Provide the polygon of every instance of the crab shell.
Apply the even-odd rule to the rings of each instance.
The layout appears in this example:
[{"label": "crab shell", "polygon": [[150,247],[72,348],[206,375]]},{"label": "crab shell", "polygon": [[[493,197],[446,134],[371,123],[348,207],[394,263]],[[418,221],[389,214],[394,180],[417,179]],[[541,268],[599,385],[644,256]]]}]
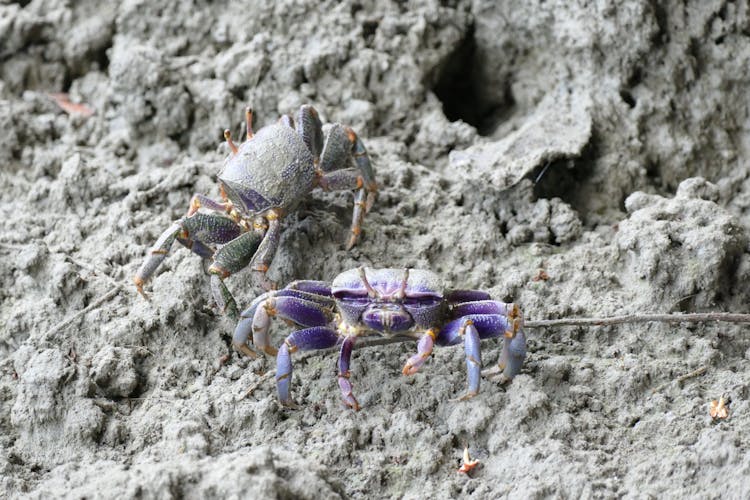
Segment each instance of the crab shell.
[{"label": "crab shell", "polygon": [[228,157],[218,177],[227,196],[235,206],[245,213],[259,213],[272,208],[280,208],[287,212],[292,210],[311,189],[315,179],[315,169],[313,156],[298,133],[292,128],[281,123],[277,123],[262,128],[249,140],[240,145],[237,153]]},{"label": "crab shell", "polygon": [[444,315],[447,304],[443,297],[444,284],[438,276],[430,271],[414,269],[380,269],[358,268],[341,273],[333,280],[331,291],[344,321],[350,325],[359,325],[384,335],[399,335],[412,331],[423,330],[440,323]]}]

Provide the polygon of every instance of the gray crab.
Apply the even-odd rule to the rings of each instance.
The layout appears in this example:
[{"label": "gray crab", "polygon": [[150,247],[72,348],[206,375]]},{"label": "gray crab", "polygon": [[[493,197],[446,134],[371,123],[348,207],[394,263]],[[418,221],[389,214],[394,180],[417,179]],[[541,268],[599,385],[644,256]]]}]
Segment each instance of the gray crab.
[{"label": "gray crab", "polygon": [[[415,374],[432,353],[434,345],[464,344],[468,377],[468,391],[463,399],[472,397],[479,392],[481,366],[480,339],[504,337],[500,366],[506,378],[511,380],[520,370],[526,355],[526,342],[521,311],[516,304],[493,301],[488,293],[476,290],[446,290],[438,276],[430,271],[414,269],[374,269],[358,268],[339,274],[331,284],[320,281],[297,281],[281,290],[268,292],[258,297],[242,314],[233,337],[234,347],[251,356],[256,356],[247,344],[251,337],[256,347],[277,356],[276,380],[279,399],[283,405],[292,405],[290,393],[292,372],[291,353],[300,350],[319,350],[341,345],[338,366],[338,382],[345,403],[357,411],[360,406],[353,394],[349,369],[352,350],[358,338],[369,336],[413,338],[418,341],[416,354],[409,358],[402,370],[403,375]],[[274,316],[295,324],[301,328],[288,335],[277,351],[271,346],[269,336],[270,321]]]},{"label": "gray crab", "polygon": [[138,291],[145,296],[143,287],[164,259],[175,240],[203,258],[211,261],[209,269],[213,297],[221,309],[236,317],[237,311],[234,299],[224,283],[224,279],[246,267],[252,260],[254,273],[266,290],[274,287],[265,274],[276,252],[280,236],[280,222],[285,215],[293,211],[304,197],[317,187],[327,190],[356,190],[350,237],[347,244],[348,249],[356,243],[364,216],[374,202],[377,187],[369,158],[363,143],[351,128],[335,123],[323,128],[316,110],[310,105],[300,107],[296,122],[287,114],[277,122],[252,133],[252,109],[246,108],[247,140],[239,146],[235,145],[228,129],[224,134],[231,152],[218,176],[222,201],[217,201],[200,194],[193,196],[186,216],[173,223],[157,240],[133,279]]}]

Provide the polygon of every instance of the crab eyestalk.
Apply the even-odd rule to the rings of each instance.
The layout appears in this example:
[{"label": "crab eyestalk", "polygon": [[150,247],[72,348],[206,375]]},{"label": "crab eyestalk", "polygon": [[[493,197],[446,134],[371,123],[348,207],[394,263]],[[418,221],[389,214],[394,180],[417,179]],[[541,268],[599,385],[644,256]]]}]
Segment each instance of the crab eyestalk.
[{"label": "crab eyestalk", "polygon": [[364,267],[358,267],[358,271],[360,278],[368,293],[368,296],[373,298],[380,297],[380,293],[372,287],[367,278],[366,273]]},{"label": "crab eyestalk", "polygon": [[405,294],[408,282],[409,276],[409,270],[407,267],[404,271],[404,276],[399,291],[395,296],[396,298],[403,299],[405,296]]},{"label": "crab eyestalk", "polygon": [[231,132],[229,129],[225,129],[224,133],[224,137],[233,154],[236,155],[238,151],[237,147],[234,143],[231,136]]}]

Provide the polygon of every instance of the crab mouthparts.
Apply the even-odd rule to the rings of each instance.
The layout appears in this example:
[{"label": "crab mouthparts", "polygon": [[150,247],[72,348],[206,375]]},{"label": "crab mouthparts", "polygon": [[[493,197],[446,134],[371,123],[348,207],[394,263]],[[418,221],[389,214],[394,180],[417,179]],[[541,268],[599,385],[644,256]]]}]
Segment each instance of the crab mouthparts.
[{"label": "crab mouthparts", "polygon": [[407,312],[400,308],[392,307],[378,307],[370,309],[363,314],[362,320],[368,327],[374,330],[386,333],[393,332],[400,332],[405,331],[411,328],[413,322],[411,317]]}]

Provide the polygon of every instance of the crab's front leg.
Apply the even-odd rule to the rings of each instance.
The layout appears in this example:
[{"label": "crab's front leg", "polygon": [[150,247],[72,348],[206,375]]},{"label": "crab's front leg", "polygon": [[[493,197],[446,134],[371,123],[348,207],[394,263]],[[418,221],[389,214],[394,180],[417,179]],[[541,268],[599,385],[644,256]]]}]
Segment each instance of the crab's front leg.
[{"label": "crab's front leg", "polygon": [[145,296],[143,287],[166,257],[175,240],[179,242],[203,258],[208,259],[212,257],[215,251],[208,244],[224,244],[238,237],[241,232],[240,227],[232,220],[224,216],[199,213],[194,213],[175,222],[165,231],[159,237],[133,279],[139,293]]},{"label": "crab's front leg", "polygon": [[[375,199],[377,187],[369,157],[363,143],[352,129],[338,124],[334,124],[328,129],[320,159],[319,168],[321,177],[319,183],[323,189],[356,189],[355,200],[351,229],[351,235],[347,243],[347,248],[353,247],[359,236],[364,215],[369,211]],[[356,173],[345,168],[351,164],[352,158],[356,167]],[[338,174],[334,172],[342,169],[346,172]]]},{"label": "crab's front leg", "polygon": [[276,380],[278,396],[281,403],[286,406],[294,406],[290,393],[291,389],[292,367],[291,354],[299,350],[318,350],[333,347],[338,342],[339,338],[336,332],[331,328],[320,326],[298,330],[289,335],[282,344],[278,351],[277,358]]},{"label": "crab's front leg", "polygon": [[350,364],[351,356],[357,336],[347,336],[344,340],[341,347],[338,364],[338,382],[342,395],[342,399],[346,405],[356,411],[360,409],[359,403],[353,394],[353,387],[350,381]]},{"label": "crab's front leg", "polygon": [[214,254],[214,261],[207,271],[211,274],[211,288],[214,299],[221,310],[228,313],[232,319],[238,319],[238,313],[235,300],[223,280],[246,267],[254,256],[261,242],[261,236],[256,232],[246,232],[225,245]]},{"label": "crab's front leg", "polygon": [[402,370],[403,375],[413,375],[419,370],[432,353],[437,334],[437,329],[428,329],[420,338],[418,342],[417,354],[410,357],[407,361]]},{"label": "crab's front leg", "polygon": [[270,344],[269,331],[272,318],[279,318],[303,327],[324,326],[331,320],[333,300],[331,299],[296,290],[285,289],[265,293],[258,298],[242,313],[233,337],[233,343],[236,349],[250,356],[255,356],[247,344],[251,334],[254,346],[271,355],[277,355],[277,350]]},{"label": "crab's front leg", "polygon": [[275,255],[279,244],[281,232],[280,218],[282,214],[276,210],[270,210],[263,219],[268,226],[260,229],[266,232],[258,248],[253,261],[252,271],[257,281],[264,289],[269,290],[276,288],[276,284],[267,278],[266,274]]}]

